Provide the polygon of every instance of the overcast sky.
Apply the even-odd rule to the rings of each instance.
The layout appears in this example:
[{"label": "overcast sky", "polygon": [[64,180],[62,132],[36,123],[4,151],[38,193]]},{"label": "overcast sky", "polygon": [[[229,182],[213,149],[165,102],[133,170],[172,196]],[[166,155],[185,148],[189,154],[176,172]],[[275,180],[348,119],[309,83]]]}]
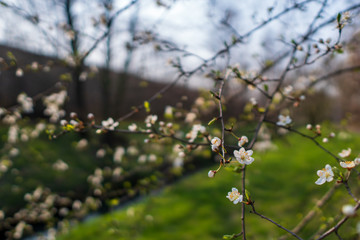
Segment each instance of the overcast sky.
[{"label": "overcast sky", "polygon": [[[124,47],[130,37],[128,31],[129,19],[137,15],[136,31],[150,30],[157,34],[159,38],[174,42],[179,46],[204,58],[210,57],[218,50],[222,48],[224,41],[230,42],[232,33],[230,29],[224,27],[220,22],[228,13],[229,21],[239,34],[244,34],[270,16],[268,11],[269,7],[274,7],[272,15],[274,15],[290,5],[294,1],[230,0],[178,0],[174,2],[170,0],[161,2],[171,7],[162,7],[157,5],[155,0],[140,0],[138,6],[133,6],[118,17],[116,21],[116,27],[112,45],[114,56],[112,66],[116,71],[123,67],[126,54]],[[60,6],[53,8],[49,5],[57,0],[50,1],[44,4],[44,0],[13,0],[5,2],[26,9],[26,14],[38,14],[40,18],[39,26],[50,35],[59,41],[57,49],[49,44],[37,27],[17,16],[11,11],[1,8],[3,19],[0,23],[0,42],[40,53],[65,57],[66,38],[62,38],[64,34],[58,27],[63,20]],[[233,56],[232,61],[240,61],[249,68],[255,68],[259,61],[268,54],[274,54],[284,48],[281,38],[288,42],[292,39],[296,39],[304,33],[307,27],[319,9],[319,3],[308,4],[307,12],[297,11],[292,12],[258,32],[248,39],[247,44],[236,49]],[[154,53],[152,44],[135,50],[130,67],[132,71],[147,77],[163,79],[174,71],[167,64],[167,59],[176,55]],[[90,36],[100,36],[99,30],[92,27],[91,18],[98,19],[103,10],[96,1],[79,0],[74,9],[84,38],[84,46],[94,40]],[[341,10],[352,4],[353,1],[329,0],[330,7],[323,14],[324,18],[335,15]],[[88,64],[102,65],[104,61],[104,45],[101,45],[87,60]],[[326,38],[336,36],[335,24],[318,34]],[[190,69],[200,62],[195,58],[188,58],[184,63],[186,67]],[[114,11],[127,5],[130,1],[115,1]]]}]

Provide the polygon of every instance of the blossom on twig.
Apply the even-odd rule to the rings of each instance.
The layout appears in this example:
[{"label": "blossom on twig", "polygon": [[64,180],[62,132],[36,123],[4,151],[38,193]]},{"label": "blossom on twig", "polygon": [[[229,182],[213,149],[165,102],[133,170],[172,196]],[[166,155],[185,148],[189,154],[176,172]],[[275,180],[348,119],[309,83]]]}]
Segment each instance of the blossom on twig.
[{"label": "blossom on twig", "polygon": [[248,165],[252,163],[254,160],[255,159],[250,156],[253,154],[253,151],[251,150],[246,151],[243,147],[238,150],[240,151],[234,150],[234,155],[236,159],[239,163]]},{"label": "blossom on twig", "polygon": [[226,197],[235,204],[236,204],[243,201],[243,195],[240,194],[237,188],[232,188],[232,191],[227,193],[229,194]]},{"label": "blossom on twig", "polygon": [[289,116],[285,116],[280,114],[278,117],[279,121],[276,124],[279,126],[285,126],[289,125],[292,121],[292,120]]},{"label": "blossom on twig", "polygon": [[322,170],[318,170],[317,172],[317,176],[318,174],[319,178],[315,183],[315,184],[320,185],[324,184],[327,180],[327,182],[331,182],[333,180],[334,174],[330,165],[328,163]]}]

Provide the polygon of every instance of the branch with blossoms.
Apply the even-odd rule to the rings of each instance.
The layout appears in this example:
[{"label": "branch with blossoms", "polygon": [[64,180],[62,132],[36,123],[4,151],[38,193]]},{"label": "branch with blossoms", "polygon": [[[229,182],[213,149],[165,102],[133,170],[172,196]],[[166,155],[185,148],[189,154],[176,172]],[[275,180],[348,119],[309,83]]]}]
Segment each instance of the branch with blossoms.
[{"label": "branch with blossoms", "polygon": [[[291,73],[342,51],[341,38],[343,29],[349,20],[348,15],[344,12],[360,8],[358,3],[323,21],[322,20],[329,1],[307,0],[293,3],[275,15],[268,18],[244,34],[241,34],[227,22],[223,22],[236,34],[210,57],[204,58],[167,41],[155,38],[148,33],[135,39],[140,44],[155,42],[159,51],[176,53],[197,58],[201,62],[187,70],[180,58],[170,63],[178,72],[173,81],[127,113],[116,120],[110,117],[96,123],[94,114],[89,114],[86,121],[73,112],[67,120],[63,107],[67,94],[63,91],[56,93],[38,95],[44,99],[45,111],[51,122],[60,122],[61,130],[47,129],[49,136],[54,139],[71,132],[81,133],[91,131],[100,135],[111,133],[133,135],[138,134],[146,136],[145,143],[161,143],[165,138],[181,144],[176,153],[180,163],[194,151],[200,148],[209,149],[220,159],[218,169],[208,171],[208,177],[215,178],[218,172],[232,164],[236,166],[241,176],[241,191],[233,187],[227,198],[235,204],[241,204],[241,232],[226,237],[230,239],[247,238],[246,219],[247,211],[275,225],[300,240],[299,231],[315,216],[315,210],[310,211],[298,225],[291,230],[255,209],[255,196],[250,197],[250,190],[246,188],[246,181],[255,160],[253,155],[262,129],[267,122],[276,129],[286,130],[308,139],[337,161],[335,167],[328,164],[313,174],[319,178],[315,182],[316,186],[326,184],[335,180],[337,184],[314,206],[319,209],[329,200],[339,185],[343,184],[348,194],[356,205],[345,205],[342,209],[343,218],[321,235],[318,239],[322,239],[334,233],[341,239],[338,230],[348,219],[355,216],[359,206],[357,194],[352,188],[351,174],[360,163],[360,158],[356,157],[351,162],[351,148],[345,149],[336,155],[323,145],[335,134],[322,138],[322,145],[319,140],[322,135],[321,125],[305,127],[311,132],[307,135],[292,126],[293,121],[289,113],[281,112],[286,99],[298,106],[304,100],[309,88],[322,81],[346,72],[358,71],[358,66],[340,69],[325,75],[308,84],[305,90],[294,93],[294,87],[284,85],[291,77]],[[312,3],[321,5],[307,29],[299,38],[286,42],[286,50],[270,64],[263,67],[254,73],[242,70],[240,66],[228,64],[235,48],[245,44],[250,37],[267,25],[295,11],[302,11]],[[179,119],[184,120],[184,124],[189,130],[175,128],[176,121],[160,121],[159,117],[151,113],[150,104],[156,104],[156,100],[182,80],[188,79],[206,71],[216,84],[216,90],[210,92],[212,104],[207,110],[216,109],[215,115],[207,125],[201,123],[200,111],[184,111],[187,115],[183,118],[183,112],[179,111]],[[235,99],[239,92],[227,93],[233,87],[235,83],[246,96],[242,87],[253,90],[263,98],[264,102],[257,102],[255,98],[250,101],[254,127],[249,138],[239,126],[228,127],[226,107],[230,99]],[[24,94],[18,96],[19,110],[13,114],[3,109],[4,121],[10,124],[9,134],[9,143],[15,144],[19,130],[16,123],[21,117],[21,111],[25,113],[33,107],[31,98]],[[98,169],[88,179],[95,187],[95,196],[110,197],[118,196],[124,192],[120,190],[109,193],[102,193],[103,183],[102,169]],[[312,40],[322,28],[331,25],[339,30],[336,41],[319,39],[318,41]],[[124,121],[144,110],[147,114],[142,127],[133,122],[127,128],[120,128]],[[104,32],[80,58],[81,64],[90,53],[96,49],[102,40],[108,36],[109,32]],[[226,69],[218,70],[212,69],[222,57],[226,57]],[[119,162],[124,154],[124,148],[117,148],[114,152],[114,161]],[[276,67],[283,69],[277,77],[268,77],[264,75]],[[115,17],[138,1],[131,1],[126,7],[118,11],[107,24],[109,28]],[[118,179],[122,169],[117,168],[112,173]],[[60,168],[65,168],[60,161],[56,166]],[[278,121],[272,121],[274,115],[278,115]],[[138,192],[140,188],[134,187],[134,192]],[[6,151],[10,152],[12,147],[7,147]],[[213,127],[220,131],[210,131]],[[102,150],[98,155],[104,155]],[[79,208],[76,203],[74,209]],[[196,106],[203,105],[204,101]],[[236,146],[231,144],[237,142]]]}]

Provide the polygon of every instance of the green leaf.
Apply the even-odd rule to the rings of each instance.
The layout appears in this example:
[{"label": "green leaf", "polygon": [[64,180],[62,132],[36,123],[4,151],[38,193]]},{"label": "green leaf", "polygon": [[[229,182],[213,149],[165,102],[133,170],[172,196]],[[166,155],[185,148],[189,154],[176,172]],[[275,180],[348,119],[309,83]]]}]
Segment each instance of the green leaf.
[{"label": "green leaf", "polygon": [[208,126],[209,126],[215,122],[215,121],[219,118],[215,117],[213,119],[208,122]]},{"label": "green leaf", "polygon": [[232,44],[235,44],[237,41],[237,39],[235,35],[232,35]]},{"label": "green leaf", "polygon": [[266,67],[270,67],[275,63],[271,60],[267,60],[266,59],[265,64]]},{"label": "green leaf", "polygon": [[264,107],[260,107],[256,110],[258,110],[258,112],[263,113],[265,112],[265,108]]},{"label": "green leaf", "polygon": [[236,234],[231,234],[233,235],[223,235],[223,239],[234,239],[235,235]]},{"label": "green leaf", "polygon": [[7,53],[7,57],[11,60],[16,61],[16,59],[14,55],[11,51],[8,51]]},{"label": "green leaf", "polygon": [[264,86],[264,89],[267,93],[268,89],[268,85],[266,83]]},{"label": "green leaf", "polygon": [[341,17],[342,16],[341,13],[338,13],[337,18],[337,22],[340,23]]},{"label": "green leaf", "polygon": [[246,189],[245,190],[245,196],[247,201],[250,201],[251,200],[251,196],[249,191]]},{"label": "green leaf", "polygon": [[70,73],[64,73],[63,75],[62,73],[59,77],[61,81],[71,82],[72,81],[72,77]]},{"label": "green leaf", "polygon": [[150,103],[147,101],[145,101],[144,104],[145,109],[148,114],[150,111]]}]

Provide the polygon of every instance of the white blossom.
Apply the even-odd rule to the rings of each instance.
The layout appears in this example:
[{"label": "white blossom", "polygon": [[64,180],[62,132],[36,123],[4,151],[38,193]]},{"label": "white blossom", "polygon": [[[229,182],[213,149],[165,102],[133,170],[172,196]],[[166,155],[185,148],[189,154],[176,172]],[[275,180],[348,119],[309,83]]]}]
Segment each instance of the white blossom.
[{"label": "white blossom", "polygon": [[349,149],[344,149],[339,153],[338,154],[341,158],[345,158],[350,156],[351,152],[351,148],[347,148]]},{"label": "white blossom", "polygon": [[192,123],[196,118],[197,117],[195,113],[191,112],[190,112],[186,114],[185,121],[187,123]]},{"label": "white blossom", "polygon": [[43,102],[46,107],[44,111],[45,115],[50,117],[50,121],[52,122],[56,122],[61,118],[65,116],[65,111],[61,109],[61,108],[65,102],[67,96],[67,92],[64,90],[61,91],[57,93],[54,93],[48,96],[43,99]]},{"label": "white blossom", "polygon": [[128,129],[131,131],[136,131],[137,129],[137,125],[134,123],[132,123],[132,124],[128,126]]},{"label": "white blossom", "polygon": [[26,113],[32,113],[33,111],[33,102],[32,98],[28,97],[26,93],[20,93],[17,97],[17,101],[21,106],[22,111]]},{"label": "white blossom", "polygon": [[243,195],[240,194],[238,190],[239,189],[234,188],[233,187],[231,192],[228,192],[228,196],[226,196],[227,198],[235,204],[236,204],[243,201]]},{"label": "white blossom", "polygon": [[355,215],[356,213],[356,211],[355,206],[348,204],[346,206],[345,204],[342,208],[342,213],[347,216],[350,217]]},{"label": "white blossom", "polygon": [[211,178],[213,178],[214,177],[216,172],[214,170],[210,170],[208,173],[208,177]]},{"label": "white blossom", "polygon": [[24,73],[23,69],[19,68],[15,71],[17,72],[15,73],[17,77],[21,77],[25,74]]},{"label": "white blossom", "polygon": [[59,159],[51,166],[54,168],[54,169],[60,171],[64,171],[68,169],[69,168],[67,162],[66,164],[63,160]]},{"label": "white blossom", "polygon": [[158,118],[158,116],[156,115],[150,115],[146,117],[145,122],[147,127],[150,127],[155,124]]},{"label": "white blossom", "polygon": [[247,136],[242,136],[239,141],[238,143],[239,147],[241,147],[246,143],[248,143],[248,139]]},{"label": "white blossom", "polygon": [[82,139],[77,143],[76,148],[77,150],[81,150],[85,149],[88,145],[88,140],[84,138],[85,139]]},{"label": "white blossom", "polygon": [[279,121],[276,124],[279,126],[285,126],[289,125],[292,121],[292,120],[289,116],[285,116],[280,114],[278,117]]},{"label": "white blossom", "polygon": [[252,163],[254,160],[255,159],[250,156],[253,154],[253,151],[251,150],[246,151],[243,147],[238,150],[240,151],[235,150],[234,153],[234,155],[236,159],[239,163],[248,165]]},{"label": "white blossom", "polygon": [[114,118],[109,117],[111,118],[106,119],[108,120],[103,120],[102,122],[102,126],[106,129],[110,130],[114,130],[119,124],[120,123],[116,121],[116,122],[112,119]]},{"label": "white blossom", "polygon": [[206,132],[206,128],[203,126],[199,124],[194,124],[196,125],[193,125],[191,132],[186,136],[191,139],[189,141],[189,142],[193,142],[197,137],[199,132],[203,134],[204,133]]},{"label": "white blossom", "polygon": [[97,150],[96,155],[97,158],[103,158],[106,154],[106,153],[105,149],[101,148]]},{"label": "white blossom", "polygon": [[328,163],[322,170],[318,170],[317,173],[317,174],[319,177],[319,179],[315,182],[317,185],[321,185],[325,183],[327,180],[327,182],[331,182],[333,180],[334,174],[330,165]]},{"label": "white blossom", "polygon": [[211,144],[213,145],[211,145],[212,151],[217,152],[219,151],[219,147],[221,146],[221,139],[217,137],[215,137],[211,140]]},{"label": "white blossom", "polygon": [[349,170],[350,170],[356,166],[355,162],[353,161],[343,161],[345,162],[340,162],[340,166]]},{"label": "white blossom", "polygon": [[285,95],[289,95],[293,90],[293,86],[289,85],[287,86],[283,89],[283,94]]},{"label": "white blossom", "polygon": [[117,147],[114,154],[113,159],[115,163],[119,163],[121,162],[123,157],[125,153],[125,149],[122,147]]}]

